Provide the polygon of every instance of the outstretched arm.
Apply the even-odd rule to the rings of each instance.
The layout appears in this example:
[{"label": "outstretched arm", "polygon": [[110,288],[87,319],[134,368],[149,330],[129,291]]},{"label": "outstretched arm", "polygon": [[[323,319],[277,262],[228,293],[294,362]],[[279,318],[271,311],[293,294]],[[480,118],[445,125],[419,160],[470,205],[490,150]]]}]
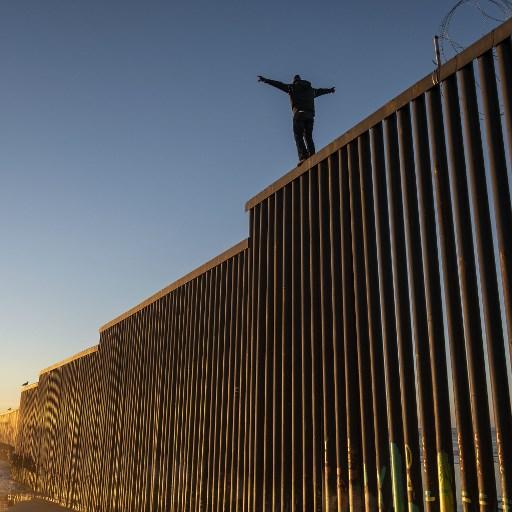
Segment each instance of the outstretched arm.
[{"label": "outstretched arm", "polygon": [[334,93],[335,93],[335,87],[331,87],[333,88],[324,88],[314,89],[315,93],[315,97],[316,97],[327,94]]},{"label": "outstretched arm", "polygon": [[290,85],[279,81],[268,79],[262,76],[258,76],[258,81],[268,84],[279,89],[284,92],[289,93],[289,91]]}]

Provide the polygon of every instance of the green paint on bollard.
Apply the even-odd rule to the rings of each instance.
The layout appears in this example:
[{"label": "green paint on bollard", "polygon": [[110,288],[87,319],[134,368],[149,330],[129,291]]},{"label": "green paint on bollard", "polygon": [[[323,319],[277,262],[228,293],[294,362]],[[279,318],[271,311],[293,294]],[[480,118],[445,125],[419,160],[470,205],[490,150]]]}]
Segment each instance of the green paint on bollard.
[{"label": "green paint on bollard", "polygon": [[402,458],[398,446],[394,443],[390,443],[391,465],[391,470],[392,484],[394,508],[395,512],[405,512],[405,507],[404,491],[403,480],[404,470]]}]

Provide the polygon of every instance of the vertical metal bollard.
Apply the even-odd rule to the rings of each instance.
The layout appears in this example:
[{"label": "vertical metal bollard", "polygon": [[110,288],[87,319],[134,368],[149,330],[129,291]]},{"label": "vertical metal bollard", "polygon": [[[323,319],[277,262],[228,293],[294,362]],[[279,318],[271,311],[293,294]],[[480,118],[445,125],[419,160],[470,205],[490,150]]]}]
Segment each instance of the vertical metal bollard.
[{"label": "vertical metal bollard", "polygon": [[288,185],[283,192],[282,223],[282,234],[281,257],[280,261],[282,281],[281,282],[282,288],[278,290],[282,313],[281,332],[281,390],[282,394],[281,407],[281,492],[280,511],[292,512],[294,497],[292,482],[294,458],[293,439],[294,430],[293,423],[293,376],[292,369],[293,365],[292,312],[293,305],[292,270],[293,261],[292,254],[292,185]]},{"label": "vertical metal bollard", "polygon": [[303,497],[302,436],[302,371],[301,348],[302,329],[301,320],[301,277],[302,254],[300,240],[300,220],[301,216],[300,183],[297,179],[291,185],[291,212],[292,226],[291,230],[292,282],[291,298],[292,304],[291,319],[292,323],[291,340],[292,374],[292,499],[292,511],[297,512],[304,510]]},{"label": "vertical metal bollard", "polygon": [[256,359],[254,363],[255,371],[255,392],[254,396],[255,426],[253,461],[254,466],[253,495],[253,512],[265,509],[263,488],[265,475],[264,456],[265,431],[264,426],[265,398],[264,394],[265,376],[266,310],[267,278],[267,270],[265,262],[268,242],[266,234],[268,229],[268,209],[266,204],[262,203],[259,208],[260,224],[260,242],[258,246],[258,253],[257,270],[255,270],[257,285],[257,296],[256,315],[252,322],[255,327],[255,355]]},{"label": "vertical metal bollard", "polygon": [[204,341],[206,337],[205,331],[206,323],[205,319],[207,318],[206,311],[207,306],[206,295],[207,276],[203,275],[200,279],[198,285],[199,315],[197,337],[198,350],[197,371],[197,377],[195,385],[194,425],[193,446],[193,450],[191,464],[191,482],[188,499],[190,503],[190,508],[193,512],[198,510],[197,498],[198,494],[199,474],[198,469],[200,465],[201,432],[202,406],[204,395],[205,365],[206,359],[206,347]]},{"label": "vertical metal bollard", "polygon": [[266,271],[265,295],[263,307],[264,311],[264,359],[260,362],[263,366],[263,381],[262,385],[264,394],[263,429],[263,444],[260,448],[263,452],[263,461],[262,500],[264,510],[273,511],[274,490],[272,485],[273,481],[273,389],[274,376],[272,371],[274,356],[274,342],[273,333],[275,313],[274,292],[274,257],[275,235],[274,231],[275,223],[275,207],[276,195],[271,195],[263,204],[268,214],[267,230],[264,234],[266,241],[266,252],[264,256],[264,264]]},{"label": "vertical metal bollard", "polygon": [[256,342],[256,338],[254,326],[256,319],[257,311],[256,307],[257,301],[257,286],[256,282],[257,276],[255,268],[258,263],[258,256],[257,252],[260,239],[260,232],[259,223],[260,221],[258,208],[253,208],[250,213],[250,224],[251,242],[249,272],[248,326],[247,330],[248,334],[248,370],[249,372],[247,385],[248,387],[248,398],[246,402],[248,425],[245,450],[246,452],[244,474],[244,493],[243,512],[251,512],[253,509],[252,499],[254,476],[254,452],[255,420],[254,416],[255,406],[255,366],[256,356],[255,352]]},{"label": "vertical metal bollard", "polygon": [[237,460],[236,512],[240,512],[244,510],[245,504],[246,472],[248,453],[247,445],[248,441],[248,413],[247,409],[249,389],[250,373],[250,365],[249,334],[250,324],[249,305],[250,261],[250,250],[247,250],[244,260],[243,283],[243,298],[240,310],[242,321],[241,347],[240,360],[241,369],[239,391],[241,403],[238,422],[239,428],[239,436],[237,446],[237,451],[238,455]]},{"label": "vertical metal bollard", "polygon": [[301,374],[302,428],[302,485],[303,505],[304,509],[314,511],[314,502],[313,449],[312,417],[311,356],[311,318],[310,255],[309,251],[310,237],[310,230],[308,210],[309,188],[309,182],[308,175],[302,175],[299,180],[300,188],[300,240],[301,262],[300,272],[301,336],[301,358],[302,370]]},{"label": "vertical metal bollard", "polygon": [[[238,445],[239,461],[239,479],[237,485],[237,512],[248,511],[248,505],[247,495],[248,485],[248,471],[250,456],[250,445],[251,441],[250,432],[250,411],[249,407],[251,402],[251,353],[252,299],[251,295],[252,291],[252,269],[253,249],[249,248],[246,258],[246,268],[244,274],[245,288],[243,314],[246,317],[243,326],[245,336],[243,345],[245,353],[245,357],[241,358],[245,367],[244,372],[245,377],[241,376],[240,382],[241,382],[240,394],[243,399],[243,409],[241,409],[239,424],[241,434]],[[250,214],[251,224],[252,229],[252,221],[254,215]]]},{"label": "vertical metal bollard", "polygon": [[260,239],[260,222],[259,209],[255,208],[250,214],[251,236],[250,264],[248,273],[249,287],[248,314],[248,325],[247,329],[248,335],[248,397],[246,401],[247,419],[248,425],[245,450],[246,452],[244,474],[244,495],[243,512],[251,512],[253,508],[252,498],[253,494],[254,477],[255,457],[254,447],[255,445],[255,392],[256,358],[256,343],[255,324],[257,316],[257,279],[258,275],[255,268],[259,261],[258,256],[258,247]]},{"label": "vertical metal bollard", "polygon": [[[201,411],[199,452],[197,474],[197,478],[198,482],[195,499],[197,512],[203,512],[205,508],[207,487],[207,462],[208,458],[207,454],[208,444],[209,424],[210,382],[212,354],[211,346],[213,318],[212,317],[213,313],[215,282],[215,270],[210,270],[206,276],[206,305],[204,329],[205,333],[203,342],[205,356],[203,366],[204,375],[203,379],[201,403]],[[172,404],[172,400],[168,401]]]},{"label": "vertical metal bollard", "polygon": [[274,226],[274,246],[272,254],[274,273],[273,287],[272,291],[275,313],[272,328],[272,341],[274,348],[272,367],[273,377],[272,402],[273,458],[272,484],[273,496],[272,506],[274,512],[282,510],[281,504],[282,490],[283,440],[282,436],[283,420],[283,377],[282,373],[283,365],[282,359],[283,355],[282,330],[283,320],[283,302],[282,298],[283,288],[283,213],[284,189],[276,192],[275,201]]},{"label": "vertical metal bollard", "polygon": [[322,365],[321,351],[322,343],[321,314],[321,275],[319,271],[321,267],[319,212],[319,168],[318,166],[309,171],[308,221],[309,225],[309,262],[310,266],[309,279],[311,303],[310,317],[311,391],[312,454],[313,474],[312,486],[313,490],[313,510],[322,512],[323,500],[324,476],[323,467],[324,453],[323,430],[322,426],[323,410]]}]

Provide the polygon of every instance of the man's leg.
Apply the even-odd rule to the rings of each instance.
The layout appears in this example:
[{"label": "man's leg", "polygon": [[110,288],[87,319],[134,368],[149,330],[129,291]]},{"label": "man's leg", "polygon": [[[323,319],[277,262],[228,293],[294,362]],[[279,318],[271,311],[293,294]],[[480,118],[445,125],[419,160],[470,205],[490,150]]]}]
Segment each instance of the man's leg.
[{"label": "man's leg", "polygon": [[315,152],[315,146],[313,140],[312,134],[313,132],[314,118],[304,121],[304,136],[307,148],[308,156],[312,156]]},{"label": "man's leg", "polygon": [[296,144],[298,153],[299,160],[302,161],[308,157],[308,151],[304,142],[304,122],[299,116],[295,116],[293,122],[293,130]]}]

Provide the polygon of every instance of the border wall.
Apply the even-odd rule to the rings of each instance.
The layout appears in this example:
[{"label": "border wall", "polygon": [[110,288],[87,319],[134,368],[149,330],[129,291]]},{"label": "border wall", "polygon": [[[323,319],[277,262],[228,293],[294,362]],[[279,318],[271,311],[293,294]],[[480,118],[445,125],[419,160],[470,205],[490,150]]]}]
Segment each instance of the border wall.
[{"label": "border wall", "polygon": [[237,245],[101,328],[100,344],[42,371],[38,383],[23,389],[20,407],[21,414],[14,470],[16,479],[31,486],[37,493],[75,510],[172,510],[189,509],[196,504],[209,508],[235,502],[239,493],[241,466],[239,462],[245,437],[242,421],[246,349],[247,269],[246,262],[247,240]]},{"label": "border wall", "polygon": [[510,196],[512,145],[512,23],[511,19],[396,98],[248,202],[250,238],[101,328],[99,346],[42,372],[38,384],[22,390],[16,446],[16,478],[63,505],[85,511],[265,511],[512,510],[512,431],[510,355],[512,348],[512,212]]}]

